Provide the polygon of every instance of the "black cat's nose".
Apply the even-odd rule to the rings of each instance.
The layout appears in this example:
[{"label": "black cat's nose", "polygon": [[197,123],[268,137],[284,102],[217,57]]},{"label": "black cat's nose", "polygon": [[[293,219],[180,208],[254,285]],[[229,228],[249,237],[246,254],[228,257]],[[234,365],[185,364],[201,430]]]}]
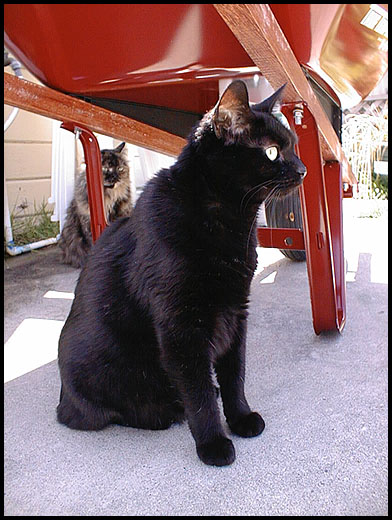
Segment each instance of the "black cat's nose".
[{"label": "black cat's nose", "polygon": [[298,157],[296,157],[296,172],[301,176],[299,177],[303,178],[305,177],[307,173],[307,169],[306,167]]},{"label": "black cat's nose", "polygon": [[299,176],[300,174],[301,178],[304,178],[306,176],[307,172],[307,168],[303,165],[303,168],[299,170],[298,169]]}]

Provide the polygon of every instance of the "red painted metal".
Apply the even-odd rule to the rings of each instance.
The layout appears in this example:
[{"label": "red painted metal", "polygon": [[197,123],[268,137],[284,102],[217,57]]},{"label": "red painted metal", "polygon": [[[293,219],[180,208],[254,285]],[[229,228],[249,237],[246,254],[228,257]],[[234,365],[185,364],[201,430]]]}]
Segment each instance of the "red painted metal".
[{"label": "red painted metal", "polygon": [[[202,113],[217,101],[219,79],[252,74],[259,71],[211,4],[5,4],[5,43],[13,54],[46,85],[65,92],[117,99]],[[304,116],[301,125],[295,125],[293,119],[294,103],[287,103],[281,108],[299,137],[298,153],[309,171],[300,190],[304,230],[258,229],[258,237],[263,246],[306,250],[314,329],[317,334],[325,330],[342,330],[345,322],[345,280],[342,223],[342,173],[339,163],[322,164],[318,128],[307,106],[303,103]],[[338,103],[344,97],[354,104],[374,87],[386,69],[387,54],[381,49],[384,39],[359,23],[371,4],[269,4],[300,63],[316,76]],[[97,141],[89,129],[80,127],[80,136],[86,157],[88,190],[93,240],[97,239],[106,225],[104,208],[100,153]],[[77,126],[72,122],[65,122],[62,127],[74,132]],[[293,240],[291,246],[284,242],[288,236]]]},{"label": "red painted metal", "polygon": [[[65,92],[117,99],[202,113],[209,109],[218,97],[218,79],[259,72],[257,68],[211,4],[4,4],[5,45],[41,81],[48,86]],[[387,38],[360,23],[369,10],[370,4],[269,4],[299,62],[317,78],[338,102],[343,100],[355,104],[372,90],[387,69],[388,54],[383,45],[387,43]]]},{"label": "red painted metal", "polygon": [[258,242],[261,247],[270,247],[282,249],[304,250],[305,248],[303,233],[302,229],[288,228],[271,228],[259,227],[257,231]]},{"label": "red painted metal", "polygon": [[99,145],[95,135],[87,128],[79,126],[72,122],[64,122],[60,127],[78,134],[83,147],[85,157],[89,207],[90,211],[90,223],[93,243],[97,240],[105,228],[107,224],[104,207],[103,196],[103,182],[101,156]]},{"label": "red painted metal", "polygon": [[[377,4],[375,12],[372,4],[269,4],[297,59],[327,92],[345,108],[357,104],[370,93],[388,69],[388,36],[382,33],[382,23],[387,24],[388,4]],[[384,21],[375,29],[368,27],[361,22],[372,9],[375,21],[382,17],[375,13],[386,13]]]},{"label": "red painted metal", "polygon": [[334,285],[337,325],[339,331],[343,330],[346,319],[346,297],[345,264],[343,234],[343,209],[342,205],[343,195],[343,188],[341,168],[339,162],[327,162],[324,167],[324,174],[328,208],[328,213],[331,236],[332,254],[334,273]]},{"label": "red painted metal", "polygon": [[300,189],[301,204],[303,217],[304,239],[313,318],[313,324],[316,334],[328,330],[335,330],[342,331],[345,323],[345,287],[342,219],[342,183],[339,163],[323,165],[317,126],[313,117],[304,102],[303,105],[303,118],[300,125],[294,125],[293,110],[297,104],[291,103],[282,105],[282,111],[299,137],[298,153],[308,172]]},{"label": "red painted metal", "polygon": [[62,91],[131,101],[202,113],[211,107],[218,97],[218,77],[235,77],[244,72],[238,69],[250,67],[255,72],[259,71],[211,4],[5,4],[5,44],[31,72],[46,85]]},{"label": "red painted metal", "polygon": [[[343,198],[353,198],[354,193],[353,190],[353,185],[347,183],[343,183],[343,187],[344,189],[343,194]],[[358,190],[358,185],[357,188]]]}]

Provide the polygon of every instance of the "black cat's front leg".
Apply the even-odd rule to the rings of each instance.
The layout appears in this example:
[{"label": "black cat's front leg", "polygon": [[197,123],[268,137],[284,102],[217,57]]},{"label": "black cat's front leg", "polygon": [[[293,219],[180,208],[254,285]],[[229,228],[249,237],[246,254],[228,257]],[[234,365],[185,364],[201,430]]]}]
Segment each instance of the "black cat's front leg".
[{"label": "black cat's front leg", "polygon": [[238,435],[244,437],[252,437],[261,434],[265,426],[264,419],[256,412],[252,412],[246,399],[244,391],[245,369],[246,324],[246,318],[239,318],[235,338],[228,352],[218,359],[215,365],[218,380],[220,387],[224,411],[227,421],[231,430]]},{"label": "black cat's front leg", "polygon": [[225,436],[222,426],[217,401],[216,389],[213,383],[211,372],[211,363],[208,348],[209,343],[207,333],[199,328],[181,333],[177,331],[175,335],[167,335],[161,339],[162,363],[169,377],[175,384],[181,396],[189,426],[196,443],[196,449],[199,457],[205,464],[220,466],[228,465],[235,461],[235,451],[232,441]]}]

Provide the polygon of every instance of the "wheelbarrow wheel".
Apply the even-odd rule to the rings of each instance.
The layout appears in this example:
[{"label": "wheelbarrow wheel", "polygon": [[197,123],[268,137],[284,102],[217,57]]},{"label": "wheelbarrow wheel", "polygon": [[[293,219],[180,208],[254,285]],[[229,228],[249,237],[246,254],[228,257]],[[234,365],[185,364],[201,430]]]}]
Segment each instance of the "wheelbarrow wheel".
[{"label": "wheelbarrow wheel", "polygon": [[[294,228],[301,229],[303,228],[301,207],[299,193],[295,191],[281,199],[275,199],[265,204],[265,215],[268,227],[277,228]],[[302,261],[306,260],[306,253],[302,250],[293,250],[281,249],[282,254],[288,258],[295,261]]]}]

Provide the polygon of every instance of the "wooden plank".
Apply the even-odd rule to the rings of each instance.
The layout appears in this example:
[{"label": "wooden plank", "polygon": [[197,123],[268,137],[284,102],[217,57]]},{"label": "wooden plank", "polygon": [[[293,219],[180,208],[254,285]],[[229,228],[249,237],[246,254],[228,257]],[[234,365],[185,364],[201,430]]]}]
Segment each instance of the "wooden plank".
[{"label": "wooden plank", "polygon": [[178,155],[186,143],[185,139],[124,116],[96,106],[65,94],[59,92],[53,89],[30,82],[4,72],[4,103],[13,106],[47,117],[65,122],[73,122],[86,127],[95,132],[106,135],[174,157]]},{"label": "wooden plank", "polygon": [[287,81],[284,97],[284,101],[305,101],[313,115],[319,130],[322,153],[324,161],[339,161],[342,165],[343,181],[352,183],[356,182],[335,132],[316,96],[310,86],[285,36],[268,4],[213,4],[215,8],[253,61],[275,90]]}]

